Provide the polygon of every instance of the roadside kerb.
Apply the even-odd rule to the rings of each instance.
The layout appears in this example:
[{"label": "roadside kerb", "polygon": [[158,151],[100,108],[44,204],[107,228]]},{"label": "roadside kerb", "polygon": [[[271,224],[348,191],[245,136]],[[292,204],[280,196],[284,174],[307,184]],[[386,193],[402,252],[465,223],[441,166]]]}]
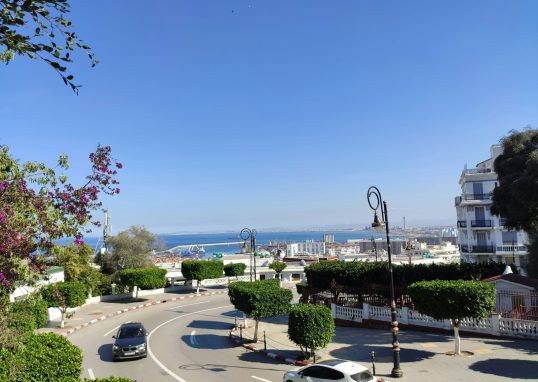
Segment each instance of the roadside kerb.
[{"label": "roadside kerb", "polygon": [[195,294],[191,294],[187,296],[174,297],[169,299],[159,300],[154,301],[145,304],[137,305],[119,310],[113,313],[110,313],[105,316],[101,316],[97,318],[93,319],[88,322],[79,325],[59,334],[66,337],[73,333],[103,320],[117,316],[131,311],[145,308],[164,303],[183,300],[192,298],[197,297],[208,296],[225,293],[227,291],[219,291],[215,292],[210,292]]},{"label": "roadside kerb", "polygon": [[240,345],[246,349],[253,351],[273,359],[276,359],[288,364],[291,364],[297,366],[305,366],[310,363],[307,361],[301,360],[297,360],[274,353],[266,351],[267,350],[257,348],[254,344],[246,344],[242,342],[242,341],[236,333],[237,329],[235,326],[230,330],[229,337],[236,345]]}]

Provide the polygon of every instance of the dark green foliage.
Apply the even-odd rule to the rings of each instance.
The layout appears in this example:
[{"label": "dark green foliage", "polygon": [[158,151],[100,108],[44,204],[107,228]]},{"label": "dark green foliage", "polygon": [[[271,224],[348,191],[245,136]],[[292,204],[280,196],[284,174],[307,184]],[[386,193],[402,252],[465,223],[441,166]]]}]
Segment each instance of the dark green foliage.
[{"label": "dark green foliage", "polygon": [[160,268],[155,267],[151,268],[127,269],[120,271],[119,274],[120,284],[132,287],[136,286],[141,289],[153,289],[164,288],[167,282],[166,278],[167,270]]},{"label": "dark green foliage", "polygon": [[538,130],[515,131],[502,140],[503,153],[497,157],[494,163],[494,168],[500,184],[493,190],[493,203],[491,207],[491,212],[506,219],[505,226],[532,232],[538,232]]},{"label": "dark green foliage", "polygon": [[296,284],[296,289],[298,293],[299,294],[303,294],[303,291],[309,287],[308,283],[304,281],[302,281]]},{"label": "dark green foliage", "polygon": [[48,321],[48,306],[47,302],[42,299],[41,295],[37,294],[30,296],[23,300],[15,302],[11,304],[11,312],[16,313],[23,312],[31,314],[32,319],[36,326],[36,328],[40,328],[45,326]]},{"label": "dark green foliage", "polygon": [[288,336],[290,340],[300,346],[308,355],[312,355],[316,349],[323,348],[329,344],[335,335],[335,324],[330,309],[323,305],[303,304],[291,307],[289,312],[288,327]]},{"label": "dark green foliage", "polygon": [[84,382],[137,382],[137,381],[132,379],[121,377],[116,377],[110,376],[112,377],[102,378],[96,378],[95,380],[91,379],[84,379]]},{"label": "dark green foliage", "polygon": [[4,47],[6,51],[0,51],[0,61],[10,62],[15,55],[19,55],[41,60],[47,64],[59,74],[66,85],[69,85],[76,94],[79,87],[72,82],[74,76],[67,73],[67,65],[73,62],[70,53],[77,50],[84,52],[90,59],[92,67],[98,63],[93,54],[90,47],[84,44],[80,38],[71,30],[71,22],[63,17],[70,12],[69,0],[0,0],[0,44],[0,48]]},{"label": "dark green foliage", "polygon": [[224,272],[225,276],[232,277],[243,276],[245,272],[246,266],[244,263],[229,263],[231,264],[226,264],[224,267]]},{"label": "dark green foliage", "polygon": [[57,307],[61,309],[74,308],[84,304],[87,296],[87,290],[85,285],[80,282],[60,282],[58,283],[50,284],[43,288],[41,294],[43,298],[47,303],[49,307]]},{"label": "dark green foliage", "polygon": [[[357,262],[331,261],[311,264],[305,271],[309,286],[317,289],[330,290],[333,279],[336,284],[345,288],[355,288],[366,287],[377,284],[388,285],[389,281],[388,262]],[[450,280],[477,280],[501,274],[505,270],[505,265],[497,263],[479,264],[462,263],[460,264],[417,264],[393,265],[394,283],[396,287],[405,287],[417,281],[441,279]]]},{"label": "dark green foliage", "polygon": [[82,362],[82,353],[80,349],[68,341],[65,337],[52,333],[42,333],[40,334],[32,335],[21,349],[9,355],[5,353],[6,354],[4,367],[0,367],[0,380],[7,374],[7,381],[17,381],[24,382],[29,381],[52,382],[60,381],[65,382],[79,382]]},{"label": "dark green foliage", "polygon": [[277,279],[271,279],[267,280],[250,282],[236,282],[229,284],[228,293],[231,302],[235,308],[242,311],[248,315],[253,317],[257,320],[263,318],[287,313],[290,307],[290,303],[292,299],[292,293],[289,289],[279,288]]},{"label": "dark green foliage", "polygon": [[107,295],[111,294],[111,276],[103,273],[96,269],[92,267],[88,267],[82,271],[80,275],[80,281],[84,283],[88,290],[91,291],[92,296],[98,296]]},{"label": "dark green foliage", "polygon": [[186,260],[181,263],[181,271],[184,277],[188,280],[196,280],[200,281],[206,279],[210,279],[219,278],[223,276],[223,263],[218,261],[190,260]]},{"label": "dark green foliage", "polygon": [[22,310],[19,310],[10,312],[9,319],[8,328],[15,329],[20,332],[25,333],[33,333],[37,328],[36,321],[31,312]]},{"label": "dark green foliage", "polygon": [[495,306],[495,289],[492,284],[478,281],[446,280],[436,280],[434,281],[424,281],[415,283],[409,286],[408,291],[414,305],[417,310],[421,313],[436,319],[445,319],[460,320],[464,318],[483,318],[490,315]]},{"label": "dark green foliage", "polygon": [[269,268],[273,270],[279,275],[287,266],[288,265],[284,262],[280,261],[273,261],[269,266]]}]

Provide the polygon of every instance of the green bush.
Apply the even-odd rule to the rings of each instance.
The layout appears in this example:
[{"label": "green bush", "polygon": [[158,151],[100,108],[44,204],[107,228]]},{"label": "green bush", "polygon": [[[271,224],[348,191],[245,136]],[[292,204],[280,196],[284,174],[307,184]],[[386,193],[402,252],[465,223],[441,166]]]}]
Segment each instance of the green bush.
[{"label": "green bush", "polygon": [[[357,288],[366,287],[376,284],[389,285],[388,262],[359,262],[329,261],[311,264],[305,271],[309,286],[316,289],[329,290],[333,280],[340,286],[344,288]],[[498,263],[479,264],[461,263],[451,264],[419,264],[393,265],[394,286],[399,287],[406,287],[417,281],[434,280],[438,279],[445,280],[478,280],[500,274],[504,271],[505,265]]]},{"label": "green bush", "polygon": [[297,282],[296,287],[297,293],[302,295],[304,290],[308,288],[309,286],[307,282],[303,281],[302,281],[298,283]]},{"label": "green bush", "polygon": [[11,304],[11,311],[15,313],[22,312],[29,312],[33,318],[36,328],[40,328],[45,326],[48,321],[48,307],[47,302],[42,299],[41,295],[36,294],[30,296],[23,300],[15,302]]},{"label": "green bush", "polygon": [[[18,351],[5,357],[6,365],[0,369],[0,376],[7,375],[7,381],[29,381],[52,382],[60,381],[65,382],[79,382],[82,363],[82,353],[80,349],[68,341],[65,337],[52,333],[44,333],[31,336],[24,346]],[[5,367],[9,368],[6,373]]]},{"label": "green bush", "polygon": [[122,377],[118,377],[110,376],[112,377],[102,378],[98,378],[94,380],[92,379],[84,379],[84,381],[82,382],[136,382],[138,381],[131,379]]},{"label": "green bush", "polygon": [[222,262],[215,261],[195,260],[186,260],[181,263],[181,271],[183,276],[188,280],[196,280],[200,281],[206,279],[212,279],[219,278],[223,276],[223,271],[224,267]]},{"label": "green bush", "polygon": [[50,284],[43,288],[41,292],[43,299],[48,305],[48,307],[56,307],[61,309],[65,308],[74,308],[84,304],[87,296],[87,287],[81,282],[57,282],[59,283]]},{"label": "green bush", "polygon": [[246,264],[242,263],[229,263],[231,264],[226,264],[224,267],[224,272],[225,276],[232,277],[243,276],[245,272],[246,266]]},{"label": "green bush", "polygon": [[86,267],[81,273],[79,278],[86,286],[89,291],[91,290],[92,296],[98,296],[107,295],[111,294],[111,276],[103,273],[96,269],[91,267]]},{"label": "green bush", "polygon": [[164,288],[167,283],[166,277],[167,271],[164,269],[156,267],[144,268],[126,269],[119,272],[120,284],[132,287],[136,286],[140,289],[153,289]]},{"label": "green bush", "polygon": [[37,328],[36,322],[34,317],[31,312],[22,310],[23,311],[14,311],[10,312],[8,319],[8,328],[16,329],[20,332],[27,333],[33,333]]},{"label": "green bush", "polygon": [[290,307],[290,303],[292,299],[292,293],[289,289],[280,288],[277,278],[252,282],[234,282],[229,285],[228,293],[231,302],[237,309],[242,311],[256,319],[278,315],[287,313]]},{"label": "green bush", "polygon": [[330,309],[323,305],[302,304],[292,307],[289,312],[288,325],[288,336],[290,340],[300,346],[302,351],[309,356],[314,355],[315,350],[327,346],[331,341],[335,334],[335,324]]}]

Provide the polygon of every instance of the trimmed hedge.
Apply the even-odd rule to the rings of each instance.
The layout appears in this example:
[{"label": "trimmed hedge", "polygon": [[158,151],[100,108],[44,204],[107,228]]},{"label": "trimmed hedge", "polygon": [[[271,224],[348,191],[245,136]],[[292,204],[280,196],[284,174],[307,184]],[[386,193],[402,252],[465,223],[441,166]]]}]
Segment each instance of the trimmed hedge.
[{"label": "trimmed hedge", "polygon": [[293,296],[291,291],[287,289],[278,287],[279,280],[275,279],[266,280],[251,282],[236,282],[229,284],[228,293],[231,302],[235,308],[242,311],[248,315],[253,317],[257,320],[261,318],[274,316],[287,313],[289,310],[291,301]]},{"label": "trimmed hedge", "polygon": [[[312,264],[305,268],[305,273],[310,287],[318,289],[329,290],[333,279],[341,287],[357,288],[366,287],[373,284],[389,284],[388,262],[359,262],[329,261]],[[418,281],[441,279],[446,280],[477,280],[501,274],[505,268],[505,264],[495,263],[483,264],[454,263],[450,264],[417,264],[393,265],[393,271],[394,283],[396,287],[406,287]]]},{"label": "trimmed hedge", "polygon": [[167,271],[161,268],[155,267],[151,268],[143,268],[125,269],[119,272],[120,284],[132,287],[136,286],[140,289],[157,289],[166,287],[167,283],[166,277]]},{"label": "trimmed hedge", "polygon": [[308,356],[314,355],[314,350],[326,347],[332,340],[335,334],[335,324],[330,309],[323,305],[301,304],[290,308],[288,322],[288,336],[290,340],[300,346]]},{"label": "trimmed hedge", "polygon": [[87,290],[85,285],[81,282],[75,281],[77,282],[60,282],[48,285],[43,288],[41,292],[44,301],[47,301],[48,307],[69,308],[74,308],[84,304],[87,296]]},{"label": "trimmed hedge", "polygon": [[280,261],[273,261],[269,266],[269,268],[273,270],[279,275],[280,275],[282,271],[286,268],[287,268],[287,263]]},{"label": "trimmed hedge", "polygon": [[65,382],[79,382],[82,368],[82,354],[81,350],[64,337],[53,333],[44,333],[40,334],[32,335],[22,348],[13,354],[2,350],[2,367],[0,367],[0,381],[29,381],[52,382],[60,381]]},{"label": "trimmed hedge", "polygon": [[302,295],[304,290],[307,289],[308,289],[309,286],[307,282],[303,281],[296,283],[296,289],[298,294]]},{"label": "trimmed hedge", "polygon": [[246,264],[242,263],[232,263],[224,265],[224,272],[225,276],[232,277],[242,276],[245,274]]},{"label": "trimmed hedge", "polygon": [[200,281],[206,279],[210,279],[219,278],[223,276],[224,267],[222,262],[216,261],[192,260],[186,260],[181,263],[181,271],[183,276],[188,280],[195,280]]}]

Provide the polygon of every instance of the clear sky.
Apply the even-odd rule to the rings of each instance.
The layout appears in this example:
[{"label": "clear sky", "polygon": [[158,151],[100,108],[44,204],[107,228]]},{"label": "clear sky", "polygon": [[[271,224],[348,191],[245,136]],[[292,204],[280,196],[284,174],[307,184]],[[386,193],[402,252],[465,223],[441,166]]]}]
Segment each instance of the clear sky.
[{"label": "clear sky", "polygon": [[489,148],[511,130],[538,124],[538,1],[478,1],[174,1],[119,1],[71,1],[74,30],[92,47],[101,64],[91,70],[88,60],[80,56],[72,71],[82,88],[76,97],[45,64],[20,57],[0,69],[0,144],[8,145],[19,160],[42,160],[52,165],[59,154],[68,154],[75,179],[89,170],[87,156],[99,143],[112,146],[115,157],[125,165],[120,177],[122,194],[105,200],[116,233],[136,223],[158,233],[277,228],[294,228],[346,224],[362,227],[373,220],[365,195],[370,184],[378,186],[389,206],[391,225],[401,225],[404,215],[409,226],[456,225],[454,199],[460,192],[458,180],[465,163],[471,166],[489,157]]}]

